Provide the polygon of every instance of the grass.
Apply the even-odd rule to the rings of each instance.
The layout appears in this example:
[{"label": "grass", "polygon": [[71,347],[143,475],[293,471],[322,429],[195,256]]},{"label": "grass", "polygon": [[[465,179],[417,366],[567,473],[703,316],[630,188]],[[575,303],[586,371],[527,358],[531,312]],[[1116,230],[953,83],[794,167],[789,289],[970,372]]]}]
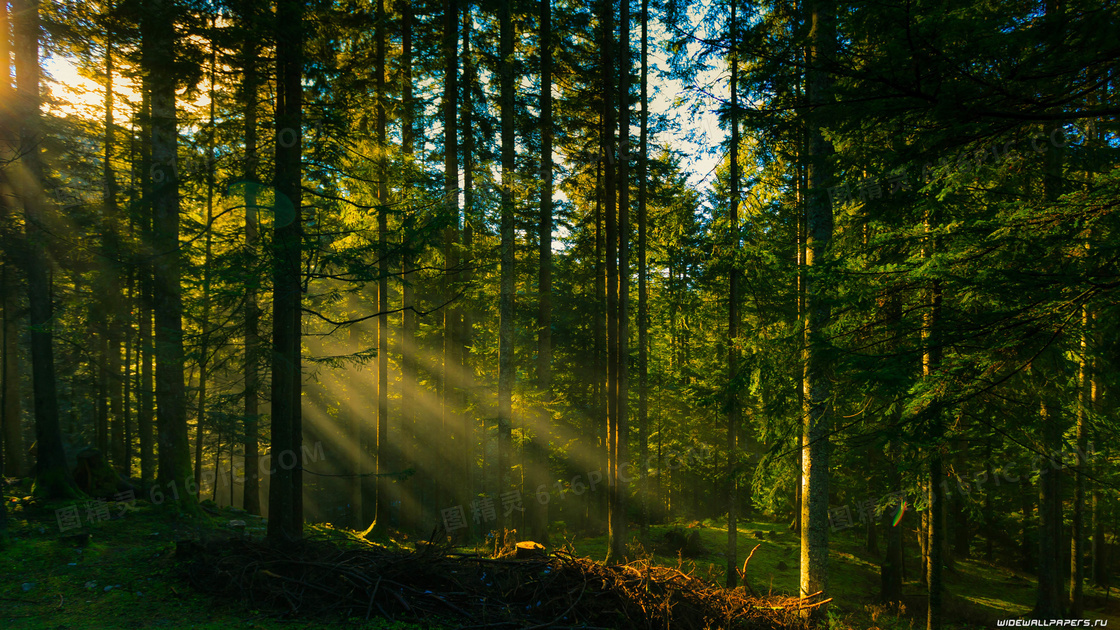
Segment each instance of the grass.
[{"label": "grass", "polygon": [[[274,611],[259,610],[233,599],[214,600],[188,588],[174,555],[176,540],[196,537],[205,530],[228,528],[232,519],[244,520],[249,535],[264,535],[263,520],[227,508],[193,522],[142,502],[119,515],[117,506],[109,507],[112,519],[91,524],[82,507],[82,529],[61,533],[55,511],[74,502],[42,503],[20,501],[9,502],[9,542],[0,555],[0,628],[23,629],[198,628],[321,629],[340,627],[403,630],[422,627],[383,620],[338,622],[278,618]],[[903,607],[878,605],[879,575],[877,555],[866,551],[862,538],[849,531],[832,536],[830,561],[831,629],[908,630],[925,627],[924,590],[917,580],[917,545],[906,539],[908,579],[904,584]],[[957,561],[954,571],[946,572],[946,615],[951,627],[960,630],[995,627],[995,621],[1029,614],[1036,590],[1032,575],[974,559]],[[681,568],[717,585],[725,580],[727,530],[715,521],[692,521],[652,527],[649,539],[643,542],[633,536],[630,549],[658,563]],[[760,594],[797,594],[800,539],[783,524],[758,520],[739,523],[737,548],[738,566],[757,545],[746,571],[747,586]],[[698,531],[705,553],[696,558],[681,558],[659,544],[670,529]],[[562,532],[554,539],[555,546],[570,546],[575,553],[602,560],[607,551],[607,537],[565,538]],[[1105,593],[1087,587],[1087,600],[1094,605],[1085,616],[1120,624],[1120,601],[1113,600],[1107,613],[1099,607]],[[358,533],[314,524],[308,532],[344,544],[367,544]],[[391,535],[375,542],[394,548],[410,547],[415,542],[402,535]],[[82,548],[62,536],[79,531],[90,535]]]},{"label": "grass", "polygon": [[[195,536],[204,529],[226,527],[231,519],[245,520],[251,533],[263,534],[264,523],[258,518],[224,509],[221,516],[205,515],[200,523],[189,524],[172,512],[137,502],[137,508],[116,518],[117,508],[110,508],[114,519],[89,525],[82,511],[82,532],[90,535],[87,546],[76,547],[62,539],[54,511],[71,503],[47,503],[39,505],[10,504],[9,541],[0,558],[0,627],[7,629],[97,630],[123,628],[192,628],[202,630],[225,630],[229,628],[294,629],[314,630],[340,627],[338,623],[276,619],[273,611],[262,611],[235,600],[217,600],[195,593],[184,581],[174,555],[176,539]],[[381,620],[348,624],[351,628],[404,630],[418,627]],[[334,536],[345,537],[349,534],[335,531]]]},{"label": "grass", "polygon": [[[925,587],[918,581],[919,551],[912,533],[904,542],[906,577],[903,586],[903,606],[899,607],[879,604],[879,556],[867,551],[862,533],[859,529],[830,535],[830,595],[834,598],[829,626],[834,629],[859,629],[902,630],[925,627],[926,606]],[[995,627],[996,620],[1021,617],[1031,612],[1037,584],[1033,575],[976,559],[957,560],[953,569],[945,572],[944,609],[948,627],[960,630]],[[753,547],[758,546],[746,569],[746,580],[757,593],[794,595],[798,593],[800,537],[788,530],[788,524],[759,520],[738,523],[737,556],[739,569]],[[721,522],[708,520],[685,522],[651,527],[650,539],[644,547],[656,563],[675,565],[679,562],[699,576],[715,584],[724,584],[726,572],[727,529]],[[681,558],[656,552],[656,543],[671,529],[697,530],[707,553],[695,558]],[[1111,626],[1120,625],[1120,597],[1111,598],[1107,611],[1103,608],[1104,591],[1086,585],[1086,618],[1108,620]],[[607,544],[605,536],[573,541],[577,553],[600,559],[605,556]],[[880,535],[879,550],[883,549],[885,542]],[[634,536],[632,545],[641,544]]]}]

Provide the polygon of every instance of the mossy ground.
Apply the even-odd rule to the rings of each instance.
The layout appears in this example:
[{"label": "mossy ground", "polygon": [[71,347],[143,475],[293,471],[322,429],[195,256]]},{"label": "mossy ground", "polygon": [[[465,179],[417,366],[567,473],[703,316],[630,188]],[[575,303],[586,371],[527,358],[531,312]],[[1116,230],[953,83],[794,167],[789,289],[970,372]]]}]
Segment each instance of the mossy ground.
[{"label": "mossy ground", "polygon": [[[279,618],[274,611],[258,609],[234,599],[214,599],[194,592],[186,584],[174,555],[176,540],[228,528],[230,519],[245,520],[249,535],[264,535],[263,520],[227,509],[188,520],[171,511],[139,502],[128,512],[110,503],[110,520],[89,523],[83,501],[78,503],[82,528],[61,533],[56,511],[76,503],[70,502],[9,502],[9,540],[0,557],[0,628],[54,629],[173,628],[223,629],[230,628],[290,629],[349,628],[406,630],[421,627],[379,619],[338,622]],[[878,557],[866,551],[859,533],[844,532],[833,536],[830,571],[833,603],[830,619],[831,628],[897,630],[924,627],[924,596],[917,578],[917,545],[907,544],[907,579],[904,585],[904,608],[878,606]],[[948,592],[946,608],[951,626],[959,630],[995,627],[995,620],[1020,616],[1030,612],[1035,586],[1032,576],[978,560],[962,560],[946,576]],[[657,563],[678,566],[716,584],[724,582],[726,531],[718,522],[692,522],[654,526],[645,545],[633,536],[631,552],[650,555]],[[749,520],[739,525],[738,556],[740,565],[755,545],[759,546],[746,570],[747,582],[757,593],[793,594],[797,593],[799,540],[784,524]],[[666,530],[680,528],[697,530],[707,553],[693,559],[658,550]],[[1087,588],[1088,618],[1109,619],[1109,625],[1120,627],[1120,594],[1114,594],[1107,611],[1101,609],[1105,593]],[[575,553],[601,559],[606,555],[606,537],[572,538],[559,531],[552,543],[571,546]],[[357,533],[317,526],[308,529],[317,536],[334,538],[343,544],[360,544]],[[89,539],[82,548],[63,536],[88,532]],[[404,538],[389,537],[379,542],[392,546],[411,546]]]}]

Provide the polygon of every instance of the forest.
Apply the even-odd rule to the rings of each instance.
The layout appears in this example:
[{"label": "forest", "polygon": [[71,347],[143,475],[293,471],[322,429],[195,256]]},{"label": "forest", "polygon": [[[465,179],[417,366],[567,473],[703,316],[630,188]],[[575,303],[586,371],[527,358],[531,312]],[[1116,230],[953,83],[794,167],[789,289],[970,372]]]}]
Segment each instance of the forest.
[{"label": "forest", "polygon": [[869,574],[868,601],[906,604],[928,630],[955,626],[967,567],[1006,568],[1030,583],[1022,620],[1120,620],[1108,586],[1120,567],[1120,429],[1113,392],[1120,393],[1120,292],[1120,6],[1105,0],[888,0],[872,3],[831,0],[276,0],[5,0],[0,3],[0,251],[0,457],[0,540],[18,527],[23,494],[47,503],[46,528],[64,531],[63,506],[91,499],[139,502],[183,523],[228,513],[262,518],[261,542],[282,548],[326,527],[373,543],[405,539],[445,549],[503,549],[529,540],[549,550],[599,536],[595,561],[606,567],[631,563],[668,543],[677,563],[704,529],[711,593],[767,590],[748,565],[758,522],[789,538],[792,588],[804,623],[833,626],[848,577],[838,549],[856,549]]}]

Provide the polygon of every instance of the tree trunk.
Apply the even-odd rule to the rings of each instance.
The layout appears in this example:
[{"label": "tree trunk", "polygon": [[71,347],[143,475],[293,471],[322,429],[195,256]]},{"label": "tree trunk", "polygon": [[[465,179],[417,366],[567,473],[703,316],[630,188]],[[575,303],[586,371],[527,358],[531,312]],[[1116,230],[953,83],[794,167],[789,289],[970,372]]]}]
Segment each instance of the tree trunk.
[{"label": "tree trunk", "polygon": [[1025,572],[1033,572],[1035,568],[1034,558],[1031,550],[1030,537],[1030,526],[1034,516],[1035,506],[1034,497],[1038,495],[1033,493],[1029,476],[1023,475],[1020,482],[1023,487],[1018,491],[1021,498],[1021,519],[1022,527],[1021,531],[1020,548],[1021,570]]},{"label": "tree trunk", "polygon": [[[11,266],[17,263],[9,245],[17,236],[9,232],[12,209],[7,176],[0,175],[0,219],[4,227],[0,237],[4,252],[0,259],[0,307],[3,311],[2,340],[3,361],[0,368],[0,425],[4,444],[2,472],[3,476],[18,477],[23,475],[24,453],[20,407],[18,340],[18,319],[17,280]],[[7,2],[1,2],[0,7],[0,24],[5,25],[0,40],[0,59],[11,61],[10,23]],[[8,101],[12,100],[11,67],[9,62],[0,73],[0,99]],[[12,137],[14,122],[8,113],[0,119],[0,134],[6,138]],[[6,505],[0,505],[0,543],[6,535]],[[4,161],[12,160],[14,147],[4,146],[0,148]],[[0,504],[6,503],[0,491]]]},{"label": "tree trunk", "polygon": [[[601,471],[609,476],[610,464],[609,448],[607,448],[608,428],[606,409],[607,370],[605,359],[607,340],[607,332],[605,312],[606,296],[606,269],[604,263],[605,231],[603,205],[605,201],[604,180],[603,174],[605,150],[601,150],[596,166],[595,235],[595,291],[593,359],[593,426],[597,437],[589,447],[599,448]],[[594,493],[594,519],[597,525],[602,522],[606,511],[606,502],[607,492]],[[599,130],[603,143],[603,120],[601,112]],[[591,493],[587,493],[587,501],[592,502]]]},{"label": "tree trunk", "polygon": [[[802,128],[799,137],[796,189],[797,199],[795,224],[796,258],[796,307],[800,329],[798,335],[799,351],[803,357],[807,349],[804,325],[805,317],[805,254],[807,183],[807,128]],[[803,467],[804,449],[798,448],[797,452],[794,500],[794,516],[790,527],[793,533],[800,535],[802,528],[801,520],[803,508]],[[803,414],[806,408],[805,395],[804,368],[797,370],[796,378],[798,415]],[[800,448],[802,441],[800,433],[796,436],[796,441]],[[802,425],[805,418],[801,418]]]},{"label": "tree trunk", "polygon": [[274,185],[278,199],[273,240],[273,334],[271,403],[272,467],[275,471],[270,478],[267,538],[275,544],[302,538],[302,514],[298,511],[302,489],[295,469],[298,465],[301,424],[297,407],[302,384],[299,371],[300,333],[301,190],[302,56],[302,3],[295,0],[283,0],[278,4],[276,20],[277,105],[275,111],[276,149]]},{"label": "tree trunk", "polygon": [[[462,154],[464,178],[463,187],[463,217],[462,250],[468,258],[472,257],[474,214],[474,154],[473,91],[479,83],[470,47],[473,12],[470,0],[465,0],[463,8],[463,24],[462,47],[463,73],[466,85],[462,91]],[[473,306],[469,303],[461,309],[461,353],[463,401],[465,407],[474,386],[474,374],[469,352],[473,343]],[[474,496],[474,467],[475,421],[470,413],[461,413],[461,423],[465,444],[461,454],[464,472],[462,480],[464,496]],[[462,286],[471,286],[473,281],[472,265],[465,264],[462,274]]]},{"label": "tree trunk", "polygon": [[[927,630],[939,630],[942,625],[943,568],[946,562],[945,532],[946,486],[941,449],[941,442],[943,434],[943,413],[937,401],[927,402],[930,444],[927,482],[929,489],[927,560],[926,566],[928,603],[927,614]],[[927,293],[928,306],[923,316],[922,331],[923,350],[922,363],[922,379],[933,379],[941,367],[942,359],[941,318],[943,296],[940,281],[934,280]],[[932,232],[936,218],[929,212],[925,223],[926,241],[921,255],[927,260],[932,257],[937,247]]]},{"label": "tree trunk", "polygon": [[[552,283],[553,169],[552,57],[551,0],[540,0],[540,104],[541,164],[540,168],[541,190],[539,221],[538,331],[537,378],[545,406],[540,415],[541,420],[533,430],[532,457],[535,473],[528,495],[535,496],[535,489],[548,483],[548,431],[551,421],[552,383]],[[531,530],[533,538],[542,544],[547,544],[548,505],[535,500],[528,503],[531,514]]]},{"label": "tree trunk", "polygon": [[378,359],[377,364],[378,384],[377,393],[378,401],[376,458],[375,509],[372,529],[377,536],[387,533],[390,518],[391,504],[388,473],[391,469],[388,424],[388,339],[389,333],[388,310],[388,278],[390,270],[388,264],[388,207],[390,202],[388,188],[386,88],[386,43],[385,24],[387,17],[383,0],[377,0],[375,28],[375,53],[377,124],[378,232],[378,306],[377,331]]},{"label": "tree trunk", "polygon": [[[209,125],[210,132],[207,143],[206,192],[206,215],[202,277],[202,314],[200,322],[199,347],[199,381],[195,431],[196,447],[195,472],[196,484],[201,485],[201,453],[205,434],[204,430],[206,415],[209,356],[210,303],[213,229],[213,220],[214,181],[216,118],[215,87],[216,47],[211,40],[209,79]],[[216,493],[218,467],[215,463],[215,497]]]},{"label": "tree trunk", "polygon": [[0,408],[3,414],[4,461],[3,474],[10,477],[19,477],[25,475],[24,452],[21,416],[19,347],[18,343],[19,321],[16,278],[11,266],[9,257],[5,256],[0,284],[0,297],[3,301],[3,351],[4,355],[2,367],[2,402]]},{"label": "tree trunk", "polygon": [[738,583],[737,540],[737,479],[739,415],[739,404],[736,381],[738,368],[739,291],[737,259],[740,239],[739,232],[739,131],[737,119],[738,113],[738,68],[737,45],[738,35],[736,17],[737,0],[731,0],[730,21],[729,31],[731,40],[730,57],[730,142],[729,171],[730,197],[728,202],[729,250],[730,263],[728,268],[729,286],[728,302],[727,375],[727,466],[728,500],[726,568],[726,587],[735,588]]},{"label": "tree trunk", "polygon": [[[216,504],[217,500],[220,476],[221,468],[220,464],[221,460],[222,437],[220,429],[216,433],[216,442],[214,456],[214,476],[211,497],[211,501]],[[199,491],[201,495],[201,485]]]},{"label": "tree trunk", "polygon": [[602,77],[603,125],[602,156],[605,160],[604,171],[606,286],[606,363],[607,379],[605,395],[607,427],[605,444],[607,453],[607,519],[608,539],[607,562],[620,560],[618,537],[616,530],[618,481],[617,465],[618,405],[617,387],[618,369],[618,295],[616,191],[615,139],[616,125],[614,103],[614,9],[611,0],[602,0],[601,5],[600,32],[600,58]]},{"label": "tree trunk", "polygon": [[619,121],[620,141],[618,149],[618,280],[617,383],[616,398],[617,417],[614,441],[616,481],[614,496],[616,505],[612,511],[612,550],[616,559],[620,561],[627,559],[628,521],[627,515],[628,491],[627,471],[630,467],[629,456],[629,365],[630,361],[629,328],[629,195],[630,188],[629,171],[630,151],[629,142],[630,118],[629,89],[631,82],[629,1],[619,2],[620,10],[620,38]]},{"label": "tree trunk", "polygon": [[1031,617],[1037,619],[1055,619],[1063,617],[1063,602],[1061,580],[1059,576],[1060,536],[1062,513],[1062,501],[1060,491],[1059,462],[1051,457],[1052,452],[1060,451],[1063,431],[1060,420],[1060,406],[1044,387],[1043,399],[1040,408],[1043,435],[1042,448],[1047,456],[1041,461],[1039,504],[1040,508],[1038,582],[1035,605]]},{"label": "tree trunk", "polygon": [[252,36],[260,18],[256,0],[244,0],[240,5],[244,13],[241,19],[251,27],[242,47],[243,61],[242,97],[245,108],[244,112],[243,131],[245,146],[245,158],[243,168],[245,217],[244,221],[246,274],[244,282],[245,298],[244,412],[245,416],[244,451],[245,481],[243,491],[243,507],[249,514],[260,515],[259,458],[260,338],[259,327],[261,312],[258,302],[259,274],[257,270],[259,229],[257,195],[259,158],[258,153],[258,106],[257,101],[259,88],[258,59],[260,49],[258,39]]},{"label": "tree trunk", "polygon": [[639,488],[641,507],[640,531],[642,539],[648,539],[650,520],[650,494],[648,468],[649,433],[648,422],[648,392],[649,322],[648,299],[647,241],[648,217],[647,213],[648,143],[648,105],[648,0],[641,0],[641,16],[640,127],[638,169],[638,287],[639,296],[638,320],[639,452],[641,482]]},{"label": "tree trunk", "polygon": [[995,522],[993,503],[994,490],[998,485],[992,465],[993,434],[989,433],[986,439],[985,460],[985,467],[986,479],[989,485],[984,491],[983,518],[985,526],[985,559],[988,563],[993,561]]},{"label": "tree trunk", "polygon": [[[896,461],[887,461],[887,467],[891,492],[899,496],[898,502],[891,505],[882,512],[882,524],[886,538],[886,548],[880,571],[881,583],[881,601],[886,602],[900,602],[902,597],[903,568],[902,537],[903,527],[901,522],[895,523],[896,514],[901,513],[905,516],[905,499],[901,497],[901,485],[902,477]],[[896,453],[901,446],[899,438],[892,436],[891,450]]]},{"label": "tree trunk", "polygon": [[[510,490],[509,466],[512,437],[512,394],[515,376],[514,354],[515,242],[514,226],[515,202],[513,189],[515,176],[514,85],[514,37],[511,0],[500,0],[498,8],[500,49],[500,98],[501,150],[500,268],[498,411],[498,494]],[[503,510],[498,510],[497,526],[500,533],[509,526]]]},{"label": "tree trunk", "polygon": [[1083,613],[1084,558],[1087,539],[1084,526],[1085,484],[1084,473],[1088,472],[1084,459],[1088,444],[1088,414],[1091,402],[1089,382],[1090,378],[1089,338],[1091,334],[1091,319],[1088,308],[1082,307],[1082,326],[1077,386],[1078,392],[1078,402],[1076,432],[1077,463],[1074,468],[1074,497],[1071,533],[1070,609],[1071,617],[1080,618]]},{"label": "tree trunk", "polygon": [[[831,404],[830,365],[827,357],[825,330],[831,317],[831,311],[821,270],[833,229],[833,215],[826,193],[833,179],[829,162],[832,147],[822,136],[819,108],[830,100],[830,79],[823,66],[831,61],[836,47],[835,10],[830,0],[816,0],[808,6],[810,25],[810,68],[808,82],[808,99],[813,108],[809,116],[809,155],[806,251],[805,331],[806,339],[804,370],[805,403],[803,436],[800,595],[804,597],[820,592],[828,599],[828,512]],[[818,606],[803,613],[807,619],[820,620],[826,616],[826,606]]]},{"label": "tree trunk", "polygon": [[18,88],[18,110],[21,116],[19,139],[21,162],[14,188],[24,208],[25,234],[23,248],[30,312],[32,374],[36,436],[35,492],[49,498],[67,498],[77,494],[64,454],[58,413],[52,331],[53,310],[50,293],[49,270],[52,265],[48,251],[50,217],[49,208],[42,193],[43,171],[40,154],[41,142],[39,82],[39,0],[14,0],[12,8],[16,79]]},{"label": "tree trunk", "polygon": [[104,104],[104,143],[103,174],[105,186],[104,191],[104,214],[102,218],[102,289],[99,296],[103,315],[105,337],[103,359],[104,379],[108,401],[108,417],[110,421],[110,439],[108,455],[114,466],[121,474],[128,475],[131,467],[125,456],[126,450],[122,412],[121,331],[123,324],[123,315],[121,307],[121,271],[119,263],[121,252],[119,233],[119,210],[117,202],[118,187],[111,163],[114,143],[113,40],[110,32],[107,37],[105,55],[106,82]]},{"label": "tree trunk", "polygon": [[155,318],[155,339],[156,421],[159,449],[158,483],[163,487],[163,492],[177,502],[180,508],[197,512],[195,496],[187,492],[186,483],[191,474],[187,428],[183,341],[182,302],[180,279],[179,200],[177,163],[176,82],[172,70],[177,37],[173,0],[153,0],[144,16],[143,64],[150,76],[151,94],[151,152],[153,179],[152,201],[153,223],[153,307]]},{"label": "tree trunk", "polygon": [[[400,343],[400,364],[403,395],[407,395],[418,383],[416,368],[417,341],[416,332],[415,292],[412,286],[416,276],[411,271],[415,265],[414,258],[408,245],[412,240],[410,216],[402,229],[402,245],[401,272],[402,279],[401,300],[402,309]],[[401,20],[401,33],[402,43],[400,69],[401,73],[401,150],[407,164],[411,165],[414,154],[414,129],[415,121],[412,78],[413,8],[411,3],[404,3]],[[403,436],[404,460],[408,463],[401,466],[414,467],[419,451],[417,443],[417,414],[406,404],[401,406],[399,425]],[[413,490],[401,497],[401,527],[414,530],[420,529],[421,516],[417,478],[408,483]]]},{"label": "tree trunk", "polygon": [[[138,325],[139,381],[138,390],[138,426],[140,450],[141,484],[148,489],[155,478],[156,459],[154,432],[154,342],[152,317],[153,291],[151,256],[142,255],[137,265],[138,272],[139,298],[137,307]],[[141,241],[149,246],[152,242],[151,127],[151,76],[145,73],[141,80],[142,85],[140,161],[141,215]]]},{"label": "tree trunk", "polygon": [[[1040,476],[1038,588],[1035,605],[1032,616],[1039,619],[1053,619],[1062,617],[1064,605],[1060,575],[1062,507],[1059,466],[1061,462],[1052,458],[1062,450],[1064,428],[1061,424],[1061,406],[1054,391],[1057,386],[1045,381],[1049,374],[1058,375],[1060,368],[1055,365],[1047,372],[1041,371],[1036,378],[1042,379],[1040,412],[1042,439],[1040,445],[1046,456]],[[1043,185],[1045,201],[1050,204],[1056,204],[1060,196],[1063,161],[1062,151],[1054,146],[1048,146],[1044,157],[1043,174]],[[1054,3],[1047,1],[1047,20],[1054,16]],[[1058,362],[1051,349],[1050,355],[1053,365]]]}]

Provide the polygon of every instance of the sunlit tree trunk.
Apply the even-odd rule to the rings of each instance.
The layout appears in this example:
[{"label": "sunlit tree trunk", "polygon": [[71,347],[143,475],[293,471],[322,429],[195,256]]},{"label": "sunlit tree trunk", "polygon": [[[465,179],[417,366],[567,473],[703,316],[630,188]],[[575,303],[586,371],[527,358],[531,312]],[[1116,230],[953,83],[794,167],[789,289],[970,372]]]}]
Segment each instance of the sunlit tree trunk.
[{"label": "sunlit tree trunk", "polygon": [[[807,95],[811,110],[808,115],[809,145],[808,193],[806,216],[805,353],[804,374],[805,407],[803,411],[802,462],[802,497],[800,579],[800,594],[803,598],[822,591],[828,598],[828,498],[830,447],[829,435],[832,414],[831,367],[828,361],[824,331],[832,317],[821,270],[833,229],[833,216],[827,193],[833,179],[829,159],[832,148],[822,135],[819,108],[828,102],[831,86],[825,65],[832,61],[836,47],[835,10],[830,0],[816,0],[807,5],[810,30],[809,74]],[[821,620],[826,613],[825,605],[806,610],[805,617]]]},{"label": "sunlit tree trunk", "polygon": [[273,242],[273,333],[271,405],[272,467],[276,472],[270,477],[268,539],[276,544],[302,537],[302,515],[297,513],[297,496],[302,490],[295,474],[295,467],[284,466],[281,457],[298,463],[300,423],[296,407],[300,400],[301,379],[299,372],[300,337],[301,184],[302,60],[302,3],[295,0],[282,0],[276,9],[277,42],[276,49],[277,81],[275,186],[277,203]]}]

